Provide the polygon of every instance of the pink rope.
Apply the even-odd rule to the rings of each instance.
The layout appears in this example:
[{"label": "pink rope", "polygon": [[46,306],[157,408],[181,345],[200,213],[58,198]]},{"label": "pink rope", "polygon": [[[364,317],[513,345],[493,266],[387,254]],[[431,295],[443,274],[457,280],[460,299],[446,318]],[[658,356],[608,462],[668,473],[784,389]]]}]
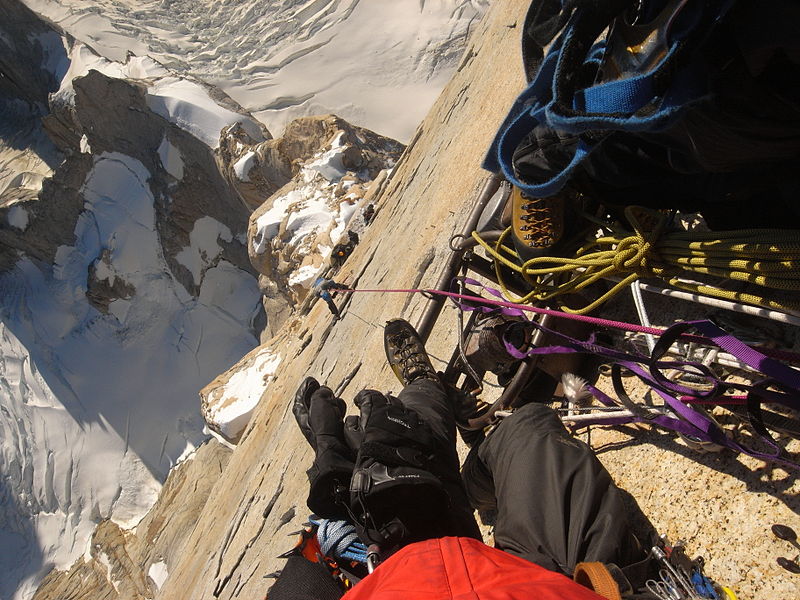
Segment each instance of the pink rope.
[{"label": "pink rope", "polygon": [[681,396],[679,400],[687,404],[720,406],[731,405],[746,405],[747,403],[746,396],[722,396],[718,399],[710,400],[702,400],[689,396]]},{"label": "pink rope", "polygon": [[[475,296],[469,296],[453,292],[431,289],[347,289],[338,291],[354,293],[428,293],[452,298],[470,302],[474,302],[508,308],[512,308],[534,313],[575,320],[592,324],[596,326],[659,336],[664,333],[666,329],[650,327],[629,323],[584,315],[579,315],[556,310]],[[778,349],[764,348],[758,350],[767,356],[800,364],[800,355],[795,353]],[[704,336],[683,333],[679,336],[686,341],[708,344],[712,342]]]}]

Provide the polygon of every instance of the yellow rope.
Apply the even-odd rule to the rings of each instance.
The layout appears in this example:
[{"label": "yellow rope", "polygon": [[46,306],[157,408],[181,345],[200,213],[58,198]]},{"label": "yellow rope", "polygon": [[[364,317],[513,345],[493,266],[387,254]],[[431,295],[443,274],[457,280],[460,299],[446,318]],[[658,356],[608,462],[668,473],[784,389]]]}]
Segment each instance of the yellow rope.
[{"label": "yellow rope", "polygon": [[[617,231],[613,234],[596,238],[579,249],[573,257],[537,257],[520,264],[519,256],[507,242],[512,228],[507,228],[492,247],[475,232],[471,235],[495,260],[495,272],[502,292],[511,301],[524,303],[545,301],[586,288],[599,280],[614,277],[622,279],[608,291],[583,308],[571,308],[560,302],[562,310],[577,314],[589,313],[640,278],[659,277],[674,287],[701,294],[778,310],[800,310],[800,301],[781,302],[753,293],[738,292],[709,284],[681,280],[680,273],[695,273],[754,284],[767,289],[800,291],[800,232],[793,230],[744,230],[717,232],[663,232],[666,222],[666,216],[636,207],[627,207],[626,214],[634,232]],[[509,291],[502,272],[503,266],[518,273],[532,289],[525,296],[517,297]],[[653,225],[649,230],[642,225],[642,217]]]}]

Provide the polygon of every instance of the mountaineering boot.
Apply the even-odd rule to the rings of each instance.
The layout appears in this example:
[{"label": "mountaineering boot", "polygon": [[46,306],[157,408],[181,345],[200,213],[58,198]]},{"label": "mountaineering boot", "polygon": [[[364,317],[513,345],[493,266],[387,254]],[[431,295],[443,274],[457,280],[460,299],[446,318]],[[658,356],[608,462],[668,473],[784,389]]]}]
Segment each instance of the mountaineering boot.
[{"label": "mountaineering boot", "polygon": [[560,241],[564,233],[565,211],[565,203],[564,198],[557,196],[542,198],[530,198],[524,195],[518,188],[514,186],[511,193],[512,215],[512,232],[514,245],[523,262],[535,257],[545,255],[555,245]]},{"label": "mountaineering boot", "polygon": [[432,365],[419,335],[412,325],[403,319],[393,319],[387,322],[384,332],[384,345],[388,363],[399,380],[405,386],[418,379],[425,378],[441,384],[440,380]]}]

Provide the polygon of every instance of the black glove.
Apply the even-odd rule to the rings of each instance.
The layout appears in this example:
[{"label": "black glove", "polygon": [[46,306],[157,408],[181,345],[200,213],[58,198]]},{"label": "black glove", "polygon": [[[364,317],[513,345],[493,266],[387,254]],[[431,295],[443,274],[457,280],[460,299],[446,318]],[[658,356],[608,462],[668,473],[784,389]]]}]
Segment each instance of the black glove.
[{"label": "black glove", "polygon": [[351,416],[346,419],[345,432],[349,445],[359,449],[350,485],[350,505],[362,541],[379,545],[384,549],[445,534],[444,521],[450,500],[436,472],[435,439],[430,429],[413,410],[407,408],[397,399],[372,390],[364,390],[357,395],[354,402],[360,409],[360,417]]},{"label": "black glove", "polygon": [[343,429],[343,420],[346,410],[346,404],[339,398],[335,397],[331,389],[321,385],[312,377],[307,377],[301,384],[295,395],[292,410],[301,431],[315,451],[315,457],[313,465],[307,472],[310,484],[310,490],[307,502],[309,508],[317,515],[324,518],[337,519],[347,518],[347,490],[354,466],[354,454],[345,441]]}]

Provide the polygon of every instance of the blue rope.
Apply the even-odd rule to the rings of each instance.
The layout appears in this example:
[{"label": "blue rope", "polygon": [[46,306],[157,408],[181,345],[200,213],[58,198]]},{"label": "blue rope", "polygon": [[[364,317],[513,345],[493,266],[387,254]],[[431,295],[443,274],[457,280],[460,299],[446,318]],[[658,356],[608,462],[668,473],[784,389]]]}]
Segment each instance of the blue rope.
[{"label": "blue rope", "polygon": [[367,559],[367,548],[359,539],[354,525],[346,521],[342,520],[319,519],[310,521],[317,525],[317,538],[323,555],[339,559],[343,559],[365,563]]}]

